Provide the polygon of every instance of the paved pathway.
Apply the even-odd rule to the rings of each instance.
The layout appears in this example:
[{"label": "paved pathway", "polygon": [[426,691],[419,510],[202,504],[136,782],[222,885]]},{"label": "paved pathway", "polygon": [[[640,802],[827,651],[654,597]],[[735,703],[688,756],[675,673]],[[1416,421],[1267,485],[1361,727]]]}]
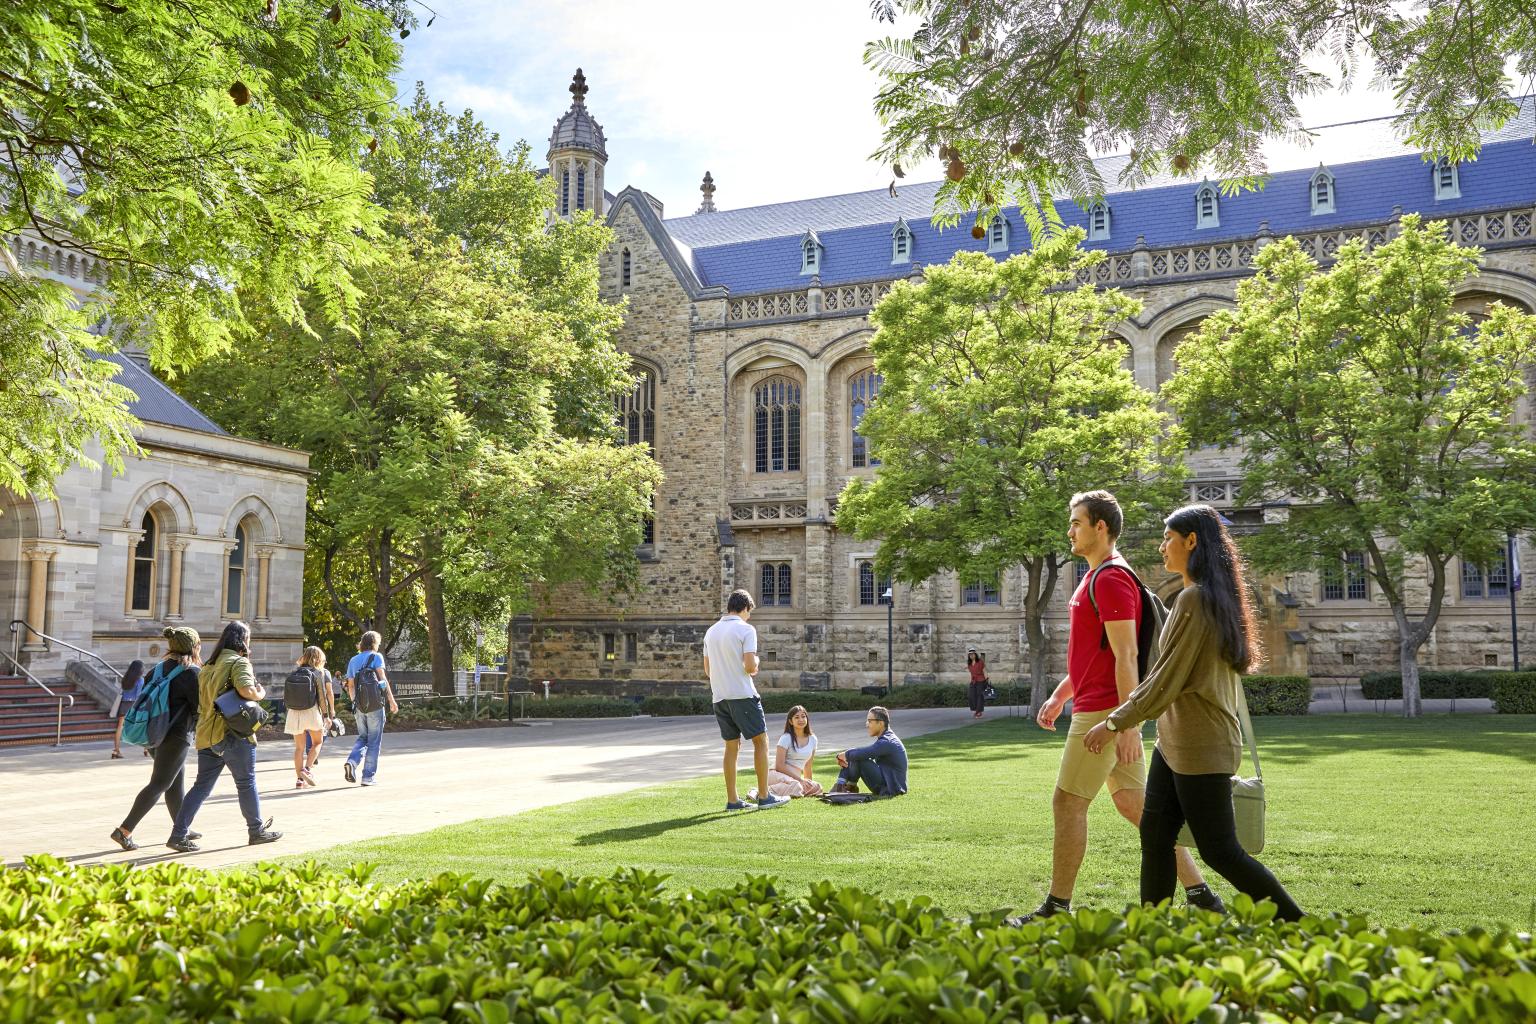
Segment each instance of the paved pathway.
[{"label": "paved pathway", "polygon": [[[163,803],[150,812],[135,834],[142,848],[134,853],[121,852],[108,837],[148,777],[150,761],[129,747],[123,760],[109,760],[110,744],[0,748],[0,862],[13,863],[30,854],[49,853],[80,863],[153,862],[172,858],[201,866],[222,866],[301,853],[366,838],[416,832],[720,771],[720,741],[712,719],[705,717],[545,722],[527,727],[387,733],[377,786],[365,789],[345,783],[340,769],[353,737],[328,743],[317,769],[318,789],[294,791],[291,746],[286,742],[267,743],[258,748],[257,775],[263,810],[286,835],[276,844],[249,848],[232,781],[224,775],[194,825],[205,834],[200,854],[178,855],[162,846],[171,826]],[[896,710],[897,732],[906,737],[973,724],[969,710],[963,709]],[[814,715],[823,750],[832,751],[859,743],[865,735],[863,711]],[[741,757],[743,791],[752,784],[749,746]],[[831,757],[817,758],[821,773],[836,773]],[[188,760],[187,787],[195,773],[195,755]],[[1007,714],[1006,709],[993,708],[988,719]]]}]

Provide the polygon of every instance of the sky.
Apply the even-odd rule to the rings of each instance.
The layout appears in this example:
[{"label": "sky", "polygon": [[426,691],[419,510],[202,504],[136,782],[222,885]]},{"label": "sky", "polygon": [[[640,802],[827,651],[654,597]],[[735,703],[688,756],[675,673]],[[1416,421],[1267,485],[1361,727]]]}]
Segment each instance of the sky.
[{"label": "sky", "polygon": [[[576,67],[583,68],[589,87],[588,108],[605,131],[609,156],[604,183],[611,193],[633,184],[662,200],[668,217],[692,214],[700,202],[699,184],[706,169],[714,175],[717,208],[730,209],[887,187],[891,170],[868,159],[879,143],[880,126],[871,106],[878,82],[862,61],[866,42],[893,32],[870,17],[867,0],[780,0],[768,4],[690,0],[560,0],[432,0],[437,18],[408,37],[398,82],[405,100],[418,80],[451,110],[472,109],[508,145],[525,138],[542,165],[552,125],[571,103],[568,88]],[[1301,110],[1309,127],[1395,114],[1391,94],[1361,86],[1308,99]],[[937,161],[907,170],[908,181],[937,180],[943,171]]]}]

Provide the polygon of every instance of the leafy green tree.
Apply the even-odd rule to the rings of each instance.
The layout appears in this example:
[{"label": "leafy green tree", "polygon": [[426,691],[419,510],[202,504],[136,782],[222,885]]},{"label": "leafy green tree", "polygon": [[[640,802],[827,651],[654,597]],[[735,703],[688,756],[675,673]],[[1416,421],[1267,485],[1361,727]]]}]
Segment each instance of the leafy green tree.
[{"label": "leafy green tree", "polygon": [[375,175],[378,201],[388,210],[373,259],[353,272],[361,297],[354,330],[322,325],[307,331],[275,317],[233,354],[194,371],[188,392],[241,431],[310,450],[318,476],[311,489],[311,551],[324,561],[310,619],[378,628],[392,644],[415,615],[423,617],[437,683],[449,681],[455,641],[527,607],[536,586],[565,580],[632,580],[642,521],[659,471],[644,450],[614,444],[614,396],[632,383],[627,362],[610,342],[622,312],[598,296],[597,260],[610,235],[590,219],[548,224],[552,188],[537,177],[523,145],[507,155],[470,113],[452,117],[418,90],[414,104],[368,167]]},{"label": "leafy green tree", "polygon": [[[1082,201],[1102,194],[1109,185],[1134,186],[1161,172],[1207,173],[1227,179],[1230,187],[1252,187],[1264,171],[1261,144],[1268,137],[1296,137],[1302,129],[1297,101],[1330,86],[1318,63],[1331,63],[1347,84],[1359,78],[1367,57],[1394,87],[1401,103],[1400,127],[1413,145],[1457,161],[1476,158],[1481,131],[1504,124],[1515,112],[1506,63],[1525,79],[1536,74],[1536,23],[1527,0],[1464,0],[1455,4],[1372,0],[1252,0],[1242,4],[1181,0],[871,0],[877,19],[894,21],[899,12],[922,19],[913,35],[870,43],[864,58],[883,80],[874,106],[886,129],[878,156],[899,167],[936,154],[948,162],[948,179],[938,198],[946,221],[1017,199],[1038,229],[1041,211],[1052,215],[1051,196],[1066,193]],[[1130,153],[1117,182],[1106,182],[1091,160],[1093,151]]]},{"label": "leafy green tree", "polygon": [[91,265],[94,294],[78,309],[73,291],[46,276],[23,245],[5,256],[0,283],[0,487],[49,494],[52,480],[73,462],[89,463],[85,446],[96,437],[111,467],[134,448],[124,389],[110,384],[111,368],[91,355],[128,343],[143,346],[161,371],[173,371],[228,348],[255,307],[292,323],[347,320],[358,297],[347,270],[367,247],[366,233],[377,220],[357,158],[373,143],[375,122],[388,117],[399,50],[393,34],[415,24],[405,0],[301,0],[183,4],[93,0],[17,0],[0,6],[0,238],[8,248],[22,237],[56,255],[60,270]]},{"label": "leafy green tree", "polygon": [[1177,467],[1160,462],[1157,449],[1165,418],[1121,363],[1125,350],[1109,337],[1116,324],[1140,311],[1138,301],[1119,292],[1072,286],[1075,273],[1104,259],[1103,253],[1079,250],[1082,232],[1073,230],[1001,263],[982,253],[960,253],[947,265],[930,267],[922,283],[901,282],[870,314],[877,329],[870,345],[883,385],[859,427],[882,462],[873,480],[849,482],[837,506],[837,526],[862,539],[879,539],[878,572],[914,584],[949,569],[968,579],[991,579],[1008,566],[1022,565],[1027,581],[1023,599],[1031,659],[1032,703],[1038,706],[1047,694],[1050,651],[1044,620],[1056,594],[1058,573],[1071,558],[1066,537],[1069,498],[1076,492],[1107,486],[1122,499],[1133,525],[1163,498],[1152,478],[1176,479]]},{"label": "leafy green tree", "polygon": [[1214,314],[1176,350],[1177,372],[1163,390],[1193,441],[1242,447],[1244,501],[1289,500],[1294,506],[1285,522],[1266,524],[1248,546],[1260,568],[1341,570],[1344,551],[1364,551],[1366,572],[1390,608],[1396,626],[1407,717],[1421,713],[1417,655],[1438,622],[1447,588],[1447,564],[1458,555],[1483,565],[1495,559],[1508,533],[1536,526],[1536,444],[1513,414],[1526,387],[1522,372],[1536,360],[1536,317],[1496,302],[1480,320],[1453,309],[1456,288],[1477,273],[1479,250],[1454,245],[1442,223],[1424,225],[1415,214],[1403,219],[1399,236],[1372,251],[1354,242],[1339,250],[1334,267],[1323,273],[1292,238],[1269,245],[1256,258],[1257,275],[1237,286],[1237,309]]}]

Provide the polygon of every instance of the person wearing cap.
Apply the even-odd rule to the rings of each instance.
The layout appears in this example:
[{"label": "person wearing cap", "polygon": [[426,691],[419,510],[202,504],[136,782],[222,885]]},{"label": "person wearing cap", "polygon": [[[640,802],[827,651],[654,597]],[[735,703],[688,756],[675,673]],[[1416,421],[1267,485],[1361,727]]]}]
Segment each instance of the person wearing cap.
[{"label": "person wearing cap", "polygon": [[166,627],[161,634],[167,640],[167,655],[150,674],[150,681],[167,676],[179,667],[180,671],[170,679],[168,697],[169,727],[162,741],[152,752],[153,759],[150,779],[137,796],[128,814],[111,834],[111,839],[125,850],[134,850],[139,847],[132,837],[133,831],[148,812],[162,797],[173,821],[181,809],[184,791],[184,768],[198,716],[201,639],[198,633],[189,627]]},{"label": "person wearing cap", "polygon": [[866,714],[866,730],[874,741],[865,746],[846,750],[836,756],[841,769],[837,782],[831,789],[831,793],[856,793],[862,781],[875,796],[905,795],[908,791],[907,782],[908,760],[904,745],[892,730],[890,713],[885,707],[873,706]]}]

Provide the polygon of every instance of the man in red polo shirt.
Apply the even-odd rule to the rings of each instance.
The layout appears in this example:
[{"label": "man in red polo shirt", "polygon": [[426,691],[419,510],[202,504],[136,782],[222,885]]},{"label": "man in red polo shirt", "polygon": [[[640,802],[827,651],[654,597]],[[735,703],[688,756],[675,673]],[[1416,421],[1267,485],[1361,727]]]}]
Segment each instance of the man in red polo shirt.
[{"label": "man in red polo shirt", "polygon": [[[1100,790],[1107,787],[1116,808],[1132,825],[1139,826],[1144,801],[1145,765],[1140,730],[1123,733],[1096,755],[1087,750],[1081,738],[1128,697],[1139,681],[1137,630],[1142,616],[1141,595],[1136,578],[1114,546],[1124,523],[1121,509],[1113,495],[1100,489],[1072,497],[1068,534],[1073,554],[1086,560],[1089,570],[1075,590],[1069,604],[1068,673],[1036,715],[1040,727],[1051,730],[1068,699],[1074,706],[1053,800],[1054,832],[1051,886],[1045,901],[1031,917],[1046,917],[1068,910],[1086,847],[1088,808]],[[1208,888],[1187,849],[1178,849],[1178,874],[1189,904],[1222,912],[1222,900]]]}]

